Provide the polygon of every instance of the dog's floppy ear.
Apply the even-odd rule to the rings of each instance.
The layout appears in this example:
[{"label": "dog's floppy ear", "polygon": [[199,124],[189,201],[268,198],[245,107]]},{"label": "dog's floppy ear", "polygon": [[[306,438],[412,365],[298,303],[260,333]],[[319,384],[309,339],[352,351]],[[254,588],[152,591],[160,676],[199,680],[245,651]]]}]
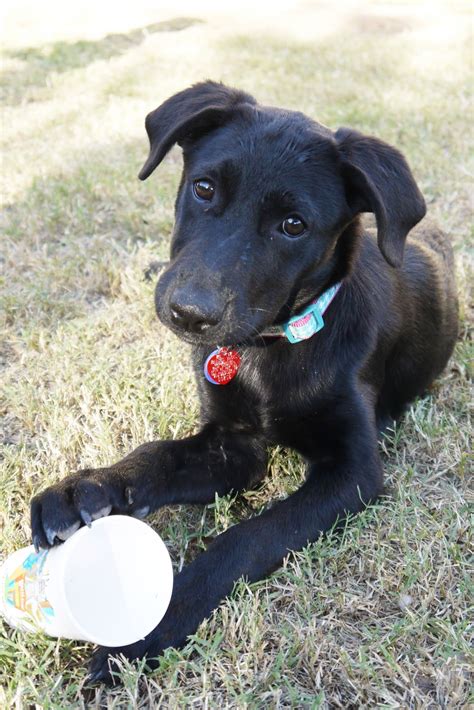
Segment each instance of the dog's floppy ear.
[{"label": "dog's floppy ear", "polygon": [[150,143],[150,153],[144,165],[139,174],[139,179],[144,180],[152,173],[175,143],[180,143],[187,138],[205,133],[223,124],[230,119],[237,106],[244,103],[255,104],[255,99],[244,92],[230,88],[218,82],[206,81],[194,85],[172,96],[156,109],[147,115],[145,124]]},{"label": "dog's floppy ear", "polygon": [[378,245],[387,262],[396,268],[402,264],[405,241],[410,230],[424,217],[426,210],[425,201],[417,186],[406,160],[400,152],[384,142],[377,139],[346,128],[340,128],[335,134],[335,138],[342,163],[342,170],[346,185],[347,200],[354,214],[358,212],[373,212],[376,216]]}]

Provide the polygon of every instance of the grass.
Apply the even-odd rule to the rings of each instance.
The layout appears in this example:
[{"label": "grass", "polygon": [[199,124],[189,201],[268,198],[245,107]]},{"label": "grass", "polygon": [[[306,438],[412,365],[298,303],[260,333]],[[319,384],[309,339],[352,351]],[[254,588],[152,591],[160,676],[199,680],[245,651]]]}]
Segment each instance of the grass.
[{"label": "grass", "polygon": [[[461,337],[449,367],[428,398],[416,402],[394,432],[381,442],[389,490],[388,497],[353,520],[341,537],[328,537],[289,557],[272,577],[249,587],[243,580],[181,651],[169,650],[156,673],[143,679],[135,666],[124,664],[122,689],[87,688],[83,682],[90,645],[21,634],[3,625],[0,638],[0,706],[49,709],[154,707],[231,708],[323,707],[465,708],[474,700],[469,695],[471,603],[470,573],[469,480],[472,469],[469,409],[472,398],[472,310],[469,289],[472,278],[471,147],[470,43],[467,5],[462,2],[439,4],[427,14],[422,3],[346,5],[336,14],[325,4],[300,4],[273,20],[245,11],[230,18],[213,11],[183,20],[189,9],[166,15],[138,2],[93,26],[78,22],[76,36],[65,10],[50,0],[49,40],[42,25],[28,24],[26,10],[11,8],[3,78],[4,203],[2,248],[2,326],[1,365],[2,470],[0,480],[1,549],[5,555],[29,542],[28,502],[35,492],[79,467],[105,465],[151,437],[182,437],[194,430],[198,410],[185,348],[156,321],[153,310],[153,278],[144,278],[152,263],[166,259],[180,167],[179,150],[173,151],[153,179],[140,184],[135,177],[148,152],[142,119],[167,95],[209,75],[253,92],[263,102],[300,109],[331,126],[350,125],[398,145],[408,157],[434,217],[451,236],[456,249],[461,317]],[[183,507],[162,510],[150,519],[166,540],[177,569],[204,548],[208,538],[296,488],[304,476],[301,460],[277,450],[272,456],[268,477],[260,489],[201,508]]]}]

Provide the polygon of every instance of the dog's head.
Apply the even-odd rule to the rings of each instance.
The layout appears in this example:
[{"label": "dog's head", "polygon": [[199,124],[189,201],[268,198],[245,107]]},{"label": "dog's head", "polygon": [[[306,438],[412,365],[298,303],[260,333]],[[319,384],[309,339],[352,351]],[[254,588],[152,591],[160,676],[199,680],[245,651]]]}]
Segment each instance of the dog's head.
[{"label": "dog's head", "polygon": [[397,150],[378,140],[343,128],[334,133],[300,113],[261,106],[247,94],[210,81],[196,85],[173,96],[146,117],[146,127],[150,142],[150,154],[138,177],[146,180],[176,142],[183,148],[184,168],[176,202],[176,219],[171,248],[171,263],[159,280],[156,291],[156,309],[161,320],[184,339],[196,344],[232,344],[249,341],[265,328],[290,316],[347,270],[354,244],[342,246],[349,227],[360,212],[375,212],[379,247],[387,262],[396,268],[401,264],[406,234],[425,214],[425,204],[405,160]]}]

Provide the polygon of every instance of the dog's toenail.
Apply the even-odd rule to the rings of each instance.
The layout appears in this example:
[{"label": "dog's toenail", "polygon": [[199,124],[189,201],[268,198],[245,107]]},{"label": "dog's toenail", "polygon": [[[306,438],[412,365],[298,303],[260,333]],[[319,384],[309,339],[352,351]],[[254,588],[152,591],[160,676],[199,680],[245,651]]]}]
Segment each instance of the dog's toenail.
[{"label": "dog's toenail", "polygon": [[81,508],[80,513],[81,518],[85,524],[89,527],[91,527],[92,522],[92,518],[88,511],[82,509]]},{"label": "dog's toenail", "polygon": [[56,536],[56,531],[53,530],[47,527],[45,527],[45,532],[48,543],[51,547],[54,545]]}]

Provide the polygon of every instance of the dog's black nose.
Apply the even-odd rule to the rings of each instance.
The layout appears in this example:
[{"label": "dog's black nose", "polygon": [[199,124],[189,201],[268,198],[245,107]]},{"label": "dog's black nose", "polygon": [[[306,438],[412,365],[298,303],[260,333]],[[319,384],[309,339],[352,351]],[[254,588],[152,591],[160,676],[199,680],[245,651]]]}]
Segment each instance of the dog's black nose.
[{"label": "dog's black nose", "polygon": [[223,310],[223,306],[214,298],[212,294],[199,290],[186,288],[187,289],[176,289],[170,301],[170,312],[173,323],[180,328],[189,332],[198,333],[202,333],[211,327],[216,325],[221,321]]}]

